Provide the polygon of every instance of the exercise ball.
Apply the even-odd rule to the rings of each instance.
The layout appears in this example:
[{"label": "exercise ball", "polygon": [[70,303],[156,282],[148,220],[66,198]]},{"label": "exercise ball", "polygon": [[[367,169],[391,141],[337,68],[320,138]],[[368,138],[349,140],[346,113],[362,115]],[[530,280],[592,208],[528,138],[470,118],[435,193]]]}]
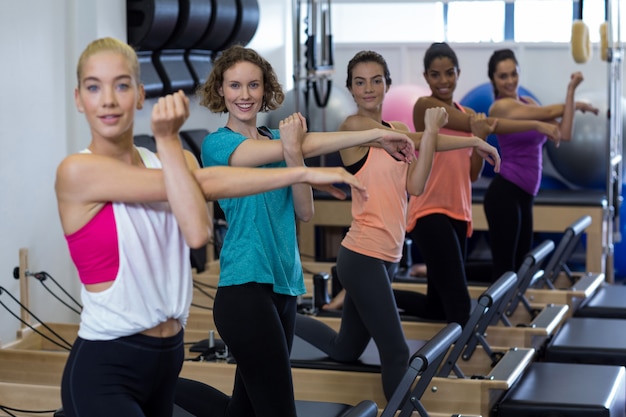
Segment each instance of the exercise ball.
[{"label": "exercise ball", "polygon": [[[620,223],[619,228],[621,235],[621,242],[614,242],[614,273],[615,279],[621,280],[626,279],[626,203],[622,203],[619,209]],[[623,187],[626,187],[626,184],[622,184]]]},{"label": "exercise ball", "polygon": [[[606,172],[608,164],[607,158],[608,144],[608,102],[606,92],[592,92],[584,94],[577,94],[576,101],[589,101],[599,109],[599,114],[576,112],[574,122],[572,140],[567,142],[561,142],[558,148],[551,142],[546,145],[547,153],[553,166],[565,181],[579,188],[602,189],[606,188]],[[621,115],[624,128],[626,126],[626,112]],[[622,107],[626,110],[626,101],[622,98]],[[626,133],[623,129],[622,136]]]},{"label": "exercise ball", "polygon": [[545,190],[566,190],[571,188],[565,183],[558,178],[544,173],[542,177],[540,185],[540,189]]},{"label": "exercise ball", "polygon": [[[460,101],[460,104],[473,110],[478,113],[483,113],[488,115],[489,109],[494,101],[493,87],[491,83],[487,82],[479,85],[470,90]],[[482,172],[482,176],[489,177],[493,177],[495,173],[492,166],[489,164],[485,164]],[[519,86],[518,91],[521,96],[529,96],[539,103],[539,100],[528,90],[524,86]],[[487,138],[487,142],[499,150],[497,140],[495,135],[489,135]]]},{"label": "exercise ball", "polygon": [[418,98],[432,94],[429,88],[410,84],[404,84],[402,85],[392,85],[387,93],[383,104],[382,113],[382,119],[386,121],[398,121],[406,124],[411,132],[415,132],[415,127],[413,121],[413,111],[414,105]]},{"label": "exercise ball", "polygon": [[[479,113],[484,113],[488,115],[489,109],[494,100],[493,89],[492,84],[488,82],[479,85],[470,90],[460,101],[463,106],[468,107]],[[536,96],[523,86],[519,86],[518,91],[521,96],[528,96],[539,103],[539,101]]]},{"label": "exercise ball", "polygon": [[[299,91],[298,109],[307,119],[307,126],[309,131],[316,132],[337,131],[344,120],[349,116],[356,113],[356,104],[346,88],[342,87],[336,87],[333,85],[330,90],[330,95],[325,107],[318,106],[314,97],[313,90],[310,91],[308,99],[308,108],[306,105],[304,89]],[[285,99],[281,107],[273,111],[267,113],[267,118],[264,123],[268,127],[277,129],[281,120],[296,112],[296,90],[292,89],[285,93]]]}]

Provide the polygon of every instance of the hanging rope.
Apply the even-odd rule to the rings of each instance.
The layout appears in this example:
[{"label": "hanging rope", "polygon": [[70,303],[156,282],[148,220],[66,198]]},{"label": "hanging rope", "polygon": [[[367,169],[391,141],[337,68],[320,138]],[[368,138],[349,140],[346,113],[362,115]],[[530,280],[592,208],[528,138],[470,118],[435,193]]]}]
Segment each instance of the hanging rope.
[{"label": "hanging rope", "polygon": [[[204,289],[205,288],[214,289],[212,290],[217,290],[217,287],[197,281],[198,280],[193,280],[193,287],[201,293],[206,296],[210,299],[213,300],[215,299],[214,295],[211,294]],[[212,306],[198,305],[200,304],[191,303],[191,306],[200,308],[208,310],[212,310]]]},{"label": "hanging rope", "polygon": [[65,350],[71,350],[72,344],[66,340],[47,325],[25,306],[20,301],[4,288],[0,286],[0,296],[4,293],[12,299],[22,309],[29,313],[29,315],[35,319],[38,323],[64,344],[60,343],[46,335],[29,323],[23,320],[19,315],[14,313],[5,303],[0,300],[0,305],[5,308],[6,311],[23,324],[42,337],[59,347]]},{"label": "hanging rope", "polygon": [[23,413],[34,414],[52,414],[56,412],[57,411],[56,409],[52,410],[32,410],[13,408],[8,406],[2,405],[0,405],[0,410],[6,412],[9,416],[13,417],[17,417],[17,415],[12,413],[13,412]]},{"label": "hanging rope", "polygon": [[[79,315],[82,309],[82,305],[65,290],[50,274],[44,271],[34,273],[29,273],[26,275],[36,278],[49,293],[56,299],[64,305],[69,309]],[[78,308],[73,307],[63,300],[47,286],[45,282],[49,278]]]}]

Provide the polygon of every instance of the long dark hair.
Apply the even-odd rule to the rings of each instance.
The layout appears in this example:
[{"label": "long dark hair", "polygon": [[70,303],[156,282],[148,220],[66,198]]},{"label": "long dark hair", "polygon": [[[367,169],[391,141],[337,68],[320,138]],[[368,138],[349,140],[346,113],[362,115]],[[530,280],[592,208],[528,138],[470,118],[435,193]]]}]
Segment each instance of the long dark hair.
[{"label": "long dark hair", "polygon": [[495,85],[494,78],[494,74],[496,70],[497,65],[502,61],[510,59],[514,61],[517,67],[518,62],[513,51],[510,49],[501,49],[493,52],[489,60],[488,65],[488,76],[491,81],[493,88],[494,93],[494,97],[498,97],[498,92]]}]

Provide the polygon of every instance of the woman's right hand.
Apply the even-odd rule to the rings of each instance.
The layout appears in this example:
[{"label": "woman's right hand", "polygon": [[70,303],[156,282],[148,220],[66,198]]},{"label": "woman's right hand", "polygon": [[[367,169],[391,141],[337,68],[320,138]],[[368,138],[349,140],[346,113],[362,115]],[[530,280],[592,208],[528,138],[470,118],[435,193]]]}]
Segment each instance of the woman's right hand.
[{"label": "woman's right hand", "polygon": [[345,199],[346,197],[344,192],[333,186],[333,184],[341,183],[350,185],[353,193],[358,192],[364,200],[368,199],[369,195],[365,186],[353,175],[341,167],[316,167],[314,168],[306,168],[306,173],[305,182],[311,184],[314,188],[321,189],[328,192],[335,197],[341,199]]},{"label": "woman's right hand", "polygon": [[391,156],[400,161],[411,163],[415,156],[415,146],[413,141],[405,134],[400,131],[397,131],[385,129],[379,129],[381,134],[377,141],[385,151],[387,151]]},{"label": "woman's right hand", "polygon": [[497,149],[481,138],[478,138],[477,146],[473,149],[486,161],[493,166],[494,172],[498,173],[500,170],[501,159]]},{"label": "woman's right hand", "polygon": [[547,136],[551,140],[557,142],[561,141],[561,133],[558,124],[554,123],[538,121],[537,131]]},{"label": "woman's right hand", "polygon": [[597,115],[599,114],[599,109],[591,104],[591,103],[584,101],[577,101],[576,103],[575,101],[575,106],[576,110],[580,111],[583,113],[589,112],[594,114]]},{"label": "woman's right hand", "polygon": [[490,124],[485,113],[470,114],[470,122],[471,132],[473,135],[484,139],[488,136],[493,133],[495,128],[497,124],[497,118]]}]

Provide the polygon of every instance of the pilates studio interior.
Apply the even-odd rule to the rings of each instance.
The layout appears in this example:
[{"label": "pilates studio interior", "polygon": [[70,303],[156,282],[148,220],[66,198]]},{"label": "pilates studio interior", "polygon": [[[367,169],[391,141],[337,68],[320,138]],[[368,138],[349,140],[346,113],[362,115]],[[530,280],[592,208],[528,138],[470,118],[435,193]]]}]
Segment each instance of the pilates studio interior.
[{"label": "pilates studio interior", "polygon": [[[0,266],[0,416],[63,415],[60,392],[61,376],[80,321],[81,283],[61,228],[55,193],[55,173],[60,161],[90,144],[90,127],[75,107],[76,63],[83,48],[94,39],[109,36],[128,42],[137,52],[147,103],[134,114],[135,145],[155,149],[150,110],[160,97],[182,89],[190,99],[190,113],[181,130],[181,144],[201,161],[202,143],[207,134],[225,126],[229,115],[212,113],[200,104],[195,90],[205,82],[220,52],[237,43],[255,50],[271,63],[286,96],[281,108],[259,115],[258,123],[277,130],[280,120],[299,110],[306,117],[309,132],[335,131],[357,108],[345,81],[348,62],[360,50],[376,51],[386,59],[392,78],[382,111],[382,119],[400,121],[414,131],[413,108],[418,99],[432,94],[424,78],[424,54],[433,42],[447,42],[457,54],[460,69],[454,101],[487,115],[495,99],[487,68],[493,51],[509,48],[518,59],[520,92],[543,106],[563,102],[571,74],[581,72],[585,78],[576,91],[576,101],[592,103],[599,111],[574,114],[572,139],[557,146],[549,140],[541,148],[542,177],[533,205],[533,246],[520,268],[492,282],[489,222],[483,207],[485,193],[496,174],[488,163],[472,186],[471,219],[473,231],[467,242],[466,273],[472,309],[468,323],[458,329],[443,322],[399,315],[414,363],[391,399],[383,393],[376,345],[370,342],[361,358],[348,363],[337,361],[296,336],[292,353],[293,389],[299,416],[391,416],[401,409],[405,416],[626,416],[626,215],[623,199],[623,136],[626,129],[623,40],[626,36],[626,3],[618,0],[28,0],[0,3],[0,49],[4,58],[0,69],[5,93],[0,96],[0,190]],[[218,204],[208,202],[214,228],[211,242],[190,252],[194,295],[185,331],[185,359],[180,375],[231,394],[236,368],[213,323],[212,304],[220,276],[220,247],[229,225]],[[321,305],[339,293],[335,265],[340,244],[353,220],[352,202],[313,192],[315,211],[310,221],[297,223],[298,242],[307,293],[299,298],[298,313],[310,316],[339,331],[342,311],[324,313]],[[428,292],[428,276],[411,276],[411,267],[423,262],[418,247],[407,234],[397,275],[392,278],[393,291]],[[309,166],[342,166],[336,152],[305,160]],[[200,417],[176,403],[173,416]],[[484,139],[498,148],[494,133]]]}]

